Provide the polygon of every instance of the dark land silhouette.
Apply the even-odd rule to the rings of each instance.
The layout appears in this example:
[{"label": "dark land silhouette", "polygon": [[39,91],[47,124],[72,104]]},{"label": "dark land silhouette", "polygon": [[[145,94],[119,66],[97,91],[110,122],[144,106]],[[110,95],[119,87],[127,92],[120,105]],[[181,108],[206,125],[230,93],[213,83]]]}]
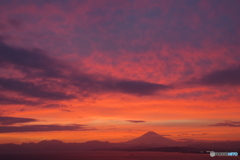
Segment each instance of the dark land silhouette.
[{"label": "dark land silhouette", "polygon": [[171,152],[194,153],[209,153],[206,151],[213,151],[236,152],[240,153],[240,141],[233,141],[211,142],[206,142],[202,141],[196,142],[178,142],[168,138],[166,138],[156,133],[151,131],[152,132],[148,132],[141,136],[132,140],[126,142],[114,143],[110,143],[106,141],[104,142],[95,140],[93,141],[88,141],[84,143],[65,143],[61,141],[57,140],[46,141],[46,140],[36,143],[23,143],[19,145],[17,144],[0,144],[0,153],[25,153],[48,152],[66,152],[89,151],[148,151]]}]

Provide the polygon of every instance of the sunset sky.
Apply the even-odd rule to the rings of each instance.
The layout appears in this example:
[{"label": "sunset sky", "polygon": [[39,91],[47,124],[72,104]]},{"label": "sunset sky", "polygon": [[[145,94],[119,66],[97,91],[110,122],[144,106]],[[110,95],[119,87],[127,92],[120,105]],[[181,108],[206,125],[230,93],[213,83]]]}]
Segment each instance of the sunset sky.
[{"label": "sunset sky", "polygon": [[235,0],[0,0],[0,143],[14,143],[18,144],[46,140],[58,139],[64,142],[83,142],[91,140],[96,140],[114,142],[123,142],[139,136],[149,131],[153,131],[168,138],[180,141],[189,140],[240,140],[240,0]]}]

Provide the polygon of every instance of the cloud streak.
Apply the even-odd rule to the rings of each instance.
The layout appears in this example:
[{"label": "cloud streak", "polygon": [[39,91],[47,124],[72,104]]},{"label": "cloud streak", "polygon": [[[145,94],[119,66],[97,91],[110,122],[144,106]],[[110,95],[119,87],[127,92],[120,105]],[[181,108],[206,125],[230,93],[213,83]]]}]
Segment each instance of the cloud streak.
[{"label": "cloud streak", "polygon": [[31,71],[35,70],[37,70],[39,75],[51,77],[61,77],[62,73],[61,69],[66,67],[65,65],[61,64],[56,60],[55,59],[48,56],[41,50],[37,49],[32,50],[28,50],[26,49],[13,47],[5,44],[6,43],[0,42],[0,65],[7,65],[12,64],[14,65],[23,72],[27,73],[28,74],[37,74]]},{"label": "cloud streak", "polygon": [[74,124],[72,125],[31,125],[13,126],[0,126],[0,133],[5,133],[22,132],[41,132],[58,131],[81,131],[94,130],[96,129],[86,128],[85,125]]},{"label": "cloud streak", "polygon": [[231,127],[240,127],[240,122],[233,122],[229,121],[231,122],[219,123],[218,123],[211,125],[208,126],[215,126],[218,127],[216,126],[222,127],[226,127],[224,126]]},{"label": "cloud streak", "polygon": [[198,79],[197,83],[205,85],[226,85],[233,86],[240,85],[240,66],[237,67],[223,70],[214,71],[204,76],[199,80]]},{"label": "cloud streak", "polygon": [[25,123],[34,122],[38,121],[38,120],[31,118],[26,118],[12,117],[0,117],[0,125],[11,125],[19,123]]},{"label": "cloud streak", "polygon": [[1,94],[0,95],[0,104],[7,105],[17,104],[20,105],[36,105],[34,106],[39,105],[43,103],[36,101],[25,100],[22,98],[7,97]]},{"label": "cloud streak", "polygon": [[120,80],[116,82],[113,82],[110,86],[108,82],[108,84],[109,85],[105,86],[112,90],[120,91],[121,92],[130,94],[145,95],[151,95],[155,93],[160,90],[165,90],[170,88],[169,86],[160,84],[144,82],[145,81],[138,81],[124,80]]},{"label": "cloud streak", "polygon": [[143,123],[147,121],[139,120],[125,120],[132,123]]},{"label": "cloud streak", "polygon": [[46,91],[49,89],[45,87],[40,85],[35,85],[34,83],[30,82],[25,82],[18,80],[20,79],[0,78],[0,86],[2,90],[14,91],[31,97],[35,97],[39,98],[48,99],[58,100],[71,99],[75,98],[75,96],[66,94],[62,92]]}]

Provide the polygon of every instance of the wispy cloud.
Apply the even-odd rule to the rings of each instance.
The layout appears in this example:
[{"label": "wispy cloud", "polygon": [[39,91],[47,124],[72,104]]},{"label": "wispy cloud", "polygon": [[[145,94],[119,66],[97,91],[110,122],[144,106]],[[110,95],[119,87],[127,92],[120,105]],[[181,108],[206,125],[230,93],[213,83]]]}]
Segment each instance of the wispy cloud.
[{"label": "wispy cloud", "polygon": [[202,133],[198,134],[191,134],[191,136],[203,136],[209,134],[207,133]]},{"label": "wispy cloud", "polygon": [[229,122],[219,123],[218,123],[210,125],[208,126],[214,126],[225,127],[223,126],[232,127],[240,127],[240,122],[236,122],[228,121]]},{"label": "wispy cloud", "polygon": [[56,60],[53,58],[46,55],[43,50],[37,49],[30,50],[26,49],[13,47],[6,44],[1,41],[0,42],[0,65],[2,65],[6,67],[8,67],[8,65],[13,65],[17,66],[17,69],[20,70],[25,73],[29,76],[38,74],[42,76],[55,77],[61,77],[63,74],[61,70],[61,69],[66,67],[65,65],[61,64]]},{"label": "wispy cloud", "polygon": [[57,100],[62,99],[60,100],[68,99],[72,99],[76,97],[73,95],[69,95],[65,93],[61,92],[52,91],[48,91],[49,89],[45,86],[37,85],[31,82],[24,82],[18,79],[2,78],[0,78],[0,86],[2,90],[8,90],[18,92],[25,95],[32,97],[34,97],[46,99],[50,99]]},{"label": "wispy cloud", "polygon": [[240,66],[236,66],[238,67],[226,69],[224,70],[220,70],[214,71],[204,76],[200,79],[195,82],[200,84],[207,85],[226,85],[233,86],[240,85]]},{"label": "wispy cloud", "polygon": [[29,105],[34,106],[42,104],[42,102],[37,101],[33,101],[20,98],[16,98],[8,96],[8,97],[1,94],[0,95],[0,104],[7,105],[17,104],[20,105]]},{"label": "wispy cloud", "polygon": [[12,117],[0,117],[0,125],[11,125],[19,123],[24,123],[35,122],[39,120],[31,118],[26,118]]},{"label": "wispy cloud", "polygon": [[139,120],[126,120],[126,121],[134,123],[143,123],[147,121]]},{"label": "wispy cloud", "polygon": [[38,132],[55,131],[79,131],[96,130],[92,128],[88,128],[84,126],[86,125],[74,124],[72,125],[31,125],[13,126],[0,126],[0,133],[4,133],[21,132]]}]

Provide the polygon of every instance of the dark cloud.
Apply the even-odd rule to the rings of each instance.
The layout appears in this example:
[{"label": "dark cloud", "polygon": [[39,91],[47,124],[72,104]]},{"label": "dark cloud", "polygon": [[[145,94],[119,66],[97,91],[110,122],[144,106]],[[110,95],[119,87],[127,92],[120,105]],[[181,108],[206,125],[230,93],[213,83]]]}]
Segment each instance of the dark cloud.
[{"label": "dark cloud", "polygon": [[151,95],[155,93],[160,90],[165,90],[170,88],[169,86],[160,84],[146,82],[142,81],[126,80],[118,80],[114,81],[106,81],[107,83],[105,84],[106,89],[109,89],[113,91],[118,91],[124,93],[138,95]]},{"label": "dark cloud", "polygon": [[117,92],[135,95],[142,96],[147,95],[151,95],[155,93],[160,90],[166,90],[172,88],[169,86],[155,83],[151,83],[142,81],[130,80],[118,79],[111,77],[106,77],[98,75],[99,76],[95,75],[79,74],[79,75],[72,77],[72,84],[73,84],[79,87],[80,91],[85,91],[94,93],[101,92]]},{"label": "dark cloud", "polygon": [[18,104],[22,105],[20,104],[29,105],[39,105],[42,103],[37,101],[24,100],[23,98],[19,98],[7,97],[3,95],[0,94],[0,104],[7,105],[16,104]]},{"label": "dark cloud", "polygon": [[21,132],[36,132],[53,131],[80,131],[91,130],[95,130],[93,129],[85,128],[85,125],[74,124],[72,125],[64,125],[66,126],[60,125],[31,125],[13,126],[0,126],[0,133],[4,133]]},{"label": "dark cloud", "polygon": [[116,83],[116,88],[117,88],[124,92],[129,93],[135,93],[143,95],[150,94],[151,94],[159,90],[164,90],[168,88],[167,86],[159,84],[154,83],[150,83],[142,81],[130,81],[124,80]]},{"label": "dark cloud", "polygon": [[[121,79],[99,75],[92,75],[84,73],[77,71],[70,66],[64,64],[55,59],[48,56],[42,51],[37,49],[33,50],[28,50],[20,48],[12,47],[0,42],[0,64],[4,65],[4,67],[8,67],[8,64],[16,66],[16,69],[19,69],[26,74],[25,80],[21,79],[0,78],[0,86],[2,90],[7,90],[17,92],[27,96],[45,99],[60,100],[70,99],[77,98],[73,95],[69,95],[62,92],[50,91],[57,86],[59,88],[65,88],[69,86],[75,86],[80,90],[75,94],[83,97],[89,95],[93,93],[112,92],[117,92],[135,95],[139,96],[150,95],[155,93],[160,90],[165,90],[170,88],[169,86],[160,84],[141,81]],[[45,85],[37,84],[33,82],[35,78],[41,78]],[[58,80],[51,79],[53,78],[58,78]]]},{"label": "dark cloud", "polygon": [[38,120],[30,118],[26,118],[12,117],[0,117],[0,125],[11,125],[19,123],[23,123],[34,122]]},{"label": "dark cloud", "polygon": [[139,120],[126,120],[126,121],[134,123],[143,123],[147,121]]},{"label": "dark cloud", "polygon": [[7,78],[9,79],[4,78],[0,78],[0,88],[3,90],[8,90],[17,92],[31,97],[35,97],[39,98],[48,99],[58,100],[71,99],[75,98],[75,96],[66,94],[62,92],[58,92],[48,91],[47,92],[48,88],[44,88],[44,87],[40,85],[35,85],[34,83],[30,82],[25,82],[21,81],[18,79],[13,79]]},{"label": "dark cloud", "polygon": [[223,70],[215,71],[214,71],[204,76],[200,79],[195,81],[194,83],[196,83],[206,85],[232,85],[230,86],[240,85],[240,66],[237,67]]},{"label": "dark cloud", "polygon": [[[17,69],[19,69],[24,72],[30,74],[30,73],[35,73],[35,75],[37,70],[39,72],[36,73],[42,76],[55,77],[62,77],[63,75],[61,69],[66,68],[66,65],[61,64],[61,63],[54,59],[48,56],[42,51],[38,49],[30,50],[28,50],[20,48],[12,47],[0,41],[0,65],[9,65],[7,64],[15,65]],[[32,70],[35,70],[35,72],[32,72]]]},{"label": "dark cloud", "polygon": [[222,126],[235,127],[240,127],[240,122],[234,122],[228,121],[230,122],[219,123],[211,125],[208,126]]},{"label": "dark cloud", "polygon": [[203,133],[199,134],[191,134],[191,136],[203,136],[209,134],[207,133]]}]

